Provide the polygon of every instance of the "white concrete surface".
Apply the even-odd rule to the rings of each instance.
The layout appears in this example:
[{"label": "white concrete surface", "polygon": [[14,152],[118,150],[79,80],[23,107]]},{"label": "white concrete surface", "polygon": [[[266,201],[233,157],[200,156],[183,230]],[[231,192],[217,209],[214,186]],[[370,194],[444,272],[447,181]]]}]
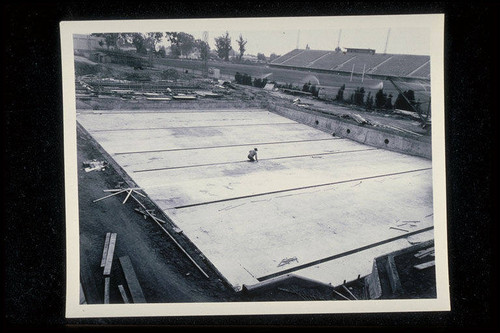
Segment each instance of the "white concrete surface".
[{"label": "white concrete surface", "polygon": [[[228,282],[238,289],[244,284],[254,284],[271,275],[296,268],[292,273],[335,285],[370,273],[373,257],[412,245],[405,237],[374,247],[370,245],[433,226],[432,176],[431,161],[362,145],[345,139],[338,138],[263,110],[179,111],[165,112],[87,112],[78,114],[77,119],[103,147],[145,191],[217,268]],[[246,156],[252,147],[258,147],[259,162],[246,162]],[[413,241],[433,238],[431,230],[410,237]],[[317,265],[307,265],[328,257],[336,258]]]}]

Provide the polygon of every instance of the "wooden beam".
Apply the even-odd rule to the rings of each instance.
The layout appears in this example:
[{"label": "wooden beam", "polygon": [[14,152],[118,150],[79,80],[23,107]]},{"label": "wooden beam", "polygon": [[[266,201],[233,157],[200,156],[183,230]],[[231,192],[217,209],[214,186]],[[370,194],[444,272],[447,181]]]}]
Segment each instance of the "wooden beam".
[{"label": "wooden beam", "polygon": [[136,275],[129,257],[128,256],[124,256],[119,258],[122,269],[133,301],[133,303],[146,303],[146,301],[143,292]]},{"label": "wooden beam", "polygon": [[332,289],[334,293],[343,298],[347,300],[351,300],[339,292],[334,289]]},{"label": "wooden beam", "polygon": [[104,304],[109,304],[110,297],[109,295],[110,283],[110,279],[109,277],[105,277],[104,294]]},{"label": "wooden beam", "polygon": [[111,271],[112,264],[114,252],[116,241],[117,235],[116,233],[112,233],[110,237],[109,249],[107,254],[106,261],[103,274],[105,275],[109,275]]},{"label": "wooden beam", "polygon": [[118,290],[119,288],[120,293],[125,304],[126,304],[130,303],[125,290],[123,286],[124,285],[118,285]]},{"label": "wooden beam", "polygon": [[125,188],[111,189],[107,189],[102,191],[105,192],[116,192],[121,191],[134,190],[135,193],[135,190],[141,190],[142,188],[137,187],[133,187],[131,188]]},{"label": "wooden beam", "polygon": [[421,270],[431,267],[435,265],[435,261],[433,260],[434,261],[430,261],[422,264],[416,265],[413,267],[419,270]]},{"label": "wooden beam", "polygon": [[123,202],[121,203],[124,204],[126,202],[132,193],[132,190],[129,190],[127,195]]},{"label": "wooden beam", "polygon": [[109,231],[106,235],[105,242],[103,250],[102,258],[100,267],[104,267],[105,265],[108,251],[110,239],[111,234]]},{"label": "wooden beam", "polygon": [[121,190],[112,194],[105,196],[95,200],[93,200],[93,203],[97,202],[106,198],[108,198],[116,195],[126,191],[126,189],[122,190]]},{"label": "wooden beam", "polygon": [[350,297],[352,297],[356,300],[357,300],[356,296],[344,285],[341,286],[352,296]]}]

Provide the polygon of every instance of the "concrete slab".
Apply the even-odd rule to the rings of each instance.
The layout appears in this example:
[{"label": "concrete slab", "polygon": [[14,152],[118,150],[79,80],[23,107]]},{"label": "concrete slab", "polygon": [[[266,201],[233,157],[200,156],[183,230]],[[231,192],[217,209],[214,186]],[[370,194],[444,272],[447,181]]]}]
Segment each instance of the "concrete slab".
[{"label": "concrete slab", "polygon": [[[217,268],[228,282],[238,289],[244,284],[253,284],[290,272],[336,285],[369,273],[373,258],[387,252],[410,246],[410,239],[427,239],[433,235],[432,165],[429,160],[374,148],[339,138],[263,110],[179,111],[145,112],[136,111],[79,113],[77,119],[103,147],[145,191]],[[259,162],[246,162],[246,156],[253,147],[259,147]]]}]

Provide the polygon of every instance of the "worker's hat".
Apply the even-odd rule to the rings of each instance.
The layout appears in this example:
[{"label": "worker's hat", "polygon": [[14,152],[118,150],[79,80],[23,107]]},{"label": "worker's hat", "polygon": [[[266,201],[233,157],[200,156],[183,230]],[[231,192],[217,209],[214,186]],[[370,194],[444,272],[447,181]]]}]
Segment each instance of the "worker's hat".
[{"label": "worker's hat", "polygon": [[256,151],[258,151],[258,149],[256,148],[253,149]]}]

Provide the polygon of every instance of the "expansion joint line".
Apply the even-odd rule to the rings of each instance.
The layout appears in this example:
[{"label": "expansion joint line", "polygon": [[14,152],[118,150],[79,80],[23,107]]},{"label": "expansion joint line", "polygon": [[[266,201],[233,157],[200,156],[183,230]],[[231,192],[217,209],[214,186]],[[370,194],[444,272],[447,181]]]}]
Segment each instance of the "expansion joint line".
[{"label": "expansion joint line", "polygon": [[425,232],[433,229],[435,227],[432,226],[404,234],[381,241],[358,248],[341,253],[321,259],[304,264],[275,273],[263,276],[256,279],[260,282],[283,275],[323,263],[334,260],[353,254],[372,248],[400,239],[413,235]]},{"label": "expansion joint line", "polygon": [[247,127],[252,126],[285,125],[301,125],[296,122],[281,122],[279,123],[267,123],[245,124],[232,124],[216,125],[194,126],[187,126],[165,127],[139,128],[132,128],[110,129],[93,130],[92,133],[110,132],[131,131],[139,131],[162,130],[167,130],[190,129],[208,128],[231,127],[243,127],[241,126]]},{"label": "expansion joint line", "polygon": [[285,144],[290,143],[313,142],[318,141],[337,140],[341,140],[342,138],[333,137],[335,138],[332,138],[304,140],[283,141],[271,142],[252,143],[244,144],[237,144],[216,146],[200,147],[177,148],[167,149],[150,150],[140,151],[122,152],[114,153],[114,155],[123,155],[131,154],[150,153],[163,152],[184,151],[195,150],[208,149],[227,148],[234,147],[255,146],[262,145]]},{"label": "expansion joint line", "polygon": [[321,187],[340,184],[359,181],[386,177],[398,175],[424,171],[433,169],[431,168],[421,168],[423,169],[418,169],[399,172],[387,174],[365,177],[334,182],[319,184],[287,189],[260,193],[249,195],[230,198],[211,201],[197,203],[179,206],[173,207],[171,208],[178,209],[189,208],[199,206],[235,200],[255,197],[281,193]]},{"label": "expansion joint line", "polygon": [[[158,171],[170,170],[190,168],[211,166],[242,163],[246,163],[249,161],[245,160],[246,161],[240,161],[224,162],[203,164],[191,165],[173,167],[169,167],[149,169],[134,170],[133,173],[138,173]],[[298,158],[316,156],[331,155],[335,154],[359,152],[369,151],[373,150],[377,150],[377,148],[368,148],[368,149],[345,151],[332,152],[326,153],[310,154],[287,156],[263,159],[259,159],[259,161],[277,160],[282,159]]]}]

